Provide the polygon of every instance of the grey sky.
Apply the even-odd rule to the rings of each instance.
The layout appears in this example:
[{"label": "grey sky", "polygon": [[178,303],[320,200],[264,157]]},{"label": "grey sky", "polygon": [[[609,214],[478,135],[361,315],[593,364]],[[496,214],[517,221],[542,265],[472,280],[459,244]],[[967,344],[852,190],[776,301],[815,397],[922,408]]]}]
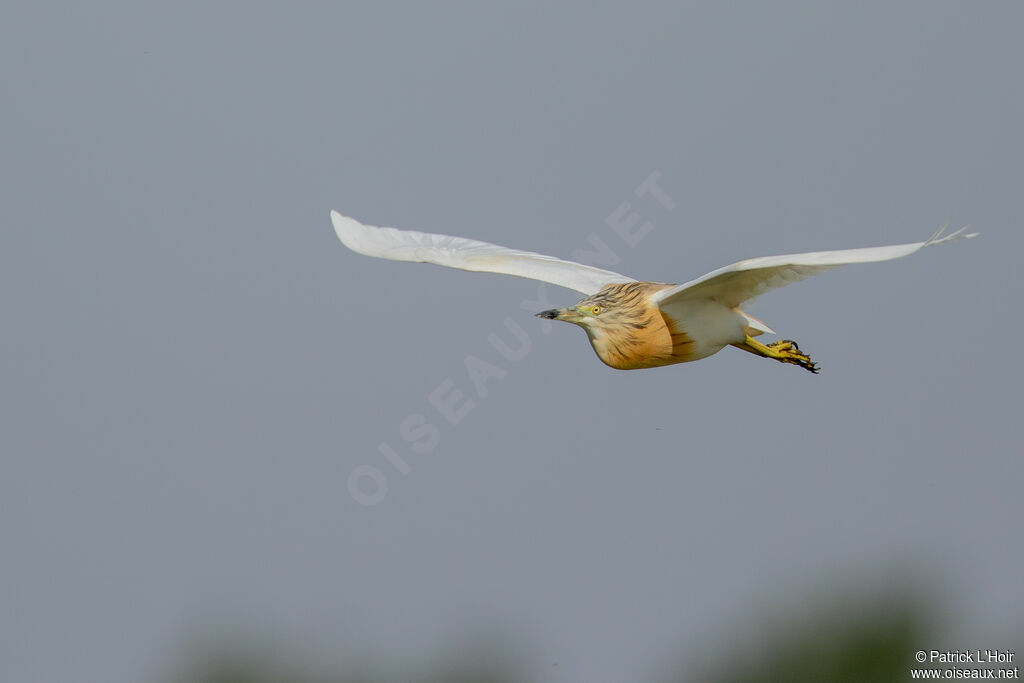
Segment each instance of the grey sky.
[{"label": "grey sky", "polygon": [[[698,647],[766,605],[818,582],[849,584],[905,566],[942,585],[944,606],[957,614],[947,647],[988,647],[982,636],[1021,628],[1022,503],[1020,315],[1024,165],[1019,3],[705,3],[518,3],[276,6],[33,3],[8,2],[0,21],[1,147],[0,536],[3,540],[0,678],[13,681],[135,681],[162,671],[198,629],[236,625],[322,650],[400,657],[431,656],[483,622],[520,637],[541,681],[623,681]],[[635,372],[615,372],[600,364],[579,329],[545,325],[519,305],[538,293],[531,281],[368,259],[342,248],[327,219],[331,207],[374,224],[449,233],[562,256],[600,236],[621,259],[614,268],[642,280],[683,281],[744,257],[924,240],[944,220],[972,224],[983,236],[891,263],[845,268],[763,297],[752,312],[810,352],[824,370],[819,377],[730,349],[699,363]],[[359,466],[379,467],[390,487],[378,506],[360,506],[349,493],[348,477]],[[426,396],[446,380],[477,404],[457,426],[446,422]],[[605,221],[624,201],[654,227],[634,248],[623,244]],[[509,317],[530,336],[531,350],[520,362],[506,361],[487,340]],[[436,449],[418,454],[398,434],[401,422],[416,413],[438,429]],[[503,369],[480,399],[463,365],[469,355]],[[633,189],[654,171],[676,206],[670,210]],[[377,449],[388,442],[411,467],[403,476]],[[551,303],[566,306],[576,293],[548,287]]]}]

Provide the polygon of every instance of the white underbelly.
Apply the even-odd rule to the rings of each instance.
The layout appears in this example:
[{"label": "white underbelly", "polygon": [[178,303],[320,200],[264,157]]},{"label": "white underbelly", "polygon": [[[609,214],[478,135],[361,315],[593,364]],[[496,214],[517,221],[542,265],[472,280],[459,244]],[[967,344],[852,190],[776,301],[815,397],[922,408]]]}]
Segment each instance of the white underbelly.
[{"label": "white underbelly", "polygon": [[691,302],[685,301],[675,302],[662,306],[662,313],[671,324],[688,335],[693,342],[693,360],[709,356],[717,352],[727,345],[745,340],[744,328],[749,324],[746,318],[732,309],[716,302],[705,300]]}]

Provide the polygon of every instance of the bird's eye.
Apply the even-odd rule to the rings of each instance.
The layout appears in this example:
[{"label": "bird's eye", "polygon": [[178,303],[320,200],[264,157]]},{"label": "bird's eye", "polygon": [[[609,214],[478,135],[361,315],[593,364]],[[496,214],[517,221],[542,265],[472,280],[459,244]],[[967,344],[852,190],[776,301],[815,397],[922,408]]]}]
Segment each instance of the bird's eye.
[{"label": "bird's eye", "polygon": [[594,305],[591,310],[594,315],[596,315],[600,313],[601,309],[601,307],[597,305]]}]

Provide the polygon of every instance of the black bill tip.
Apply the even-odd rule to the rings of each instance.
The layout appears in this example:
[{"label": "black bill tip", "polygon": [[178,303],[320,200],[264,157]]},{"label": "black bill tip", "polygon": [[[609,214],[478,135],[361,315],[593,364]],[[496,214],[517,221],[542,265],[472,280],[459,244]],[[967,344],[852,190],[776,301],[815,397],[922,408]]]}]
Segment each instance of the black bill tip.
[{"label": "black bill tip", "polygon": [[536,317],[547,319],[555,319],[558,317],[559,313],[558,309],[549,309],[536,314]]}]

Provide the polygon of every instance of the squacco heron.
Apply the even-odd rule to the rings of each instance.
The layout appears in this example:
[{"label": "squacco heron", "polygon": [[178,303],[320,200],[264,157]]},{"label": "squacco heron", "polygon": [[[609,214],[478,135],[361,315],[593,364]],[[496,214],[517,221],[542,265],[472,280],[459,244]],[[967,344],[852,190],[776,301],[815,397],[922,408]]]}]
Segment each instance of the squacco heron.
[{"label": "squacco heron", "polygon": [[612,368],[625,370],[656,367],[706,358],[729,346],[818,373],[817,364],[790,339],[764,344],[753,338],[765,333],[776,334],[765,323],[744,312],[740,307],[767,291],[810,277],[840,265],[884,261],[909,255],[923,248],[977,235],[964,228],[942,237],[946,225],[924,242],[878,247],[762,257],[739,261],[682,284],[638,281],[614,272],[527,251],[514,250],[468,238],[368,226],[333,211],[330,216],[339,239],[352,250],[365,255],[401,261],[426,262],[466,270],[498,273],[530,278],[579,291],[587,296],[571,307],[548,310],[535,314],[542,318],[564,321],[583,327],[599,359]]}]

